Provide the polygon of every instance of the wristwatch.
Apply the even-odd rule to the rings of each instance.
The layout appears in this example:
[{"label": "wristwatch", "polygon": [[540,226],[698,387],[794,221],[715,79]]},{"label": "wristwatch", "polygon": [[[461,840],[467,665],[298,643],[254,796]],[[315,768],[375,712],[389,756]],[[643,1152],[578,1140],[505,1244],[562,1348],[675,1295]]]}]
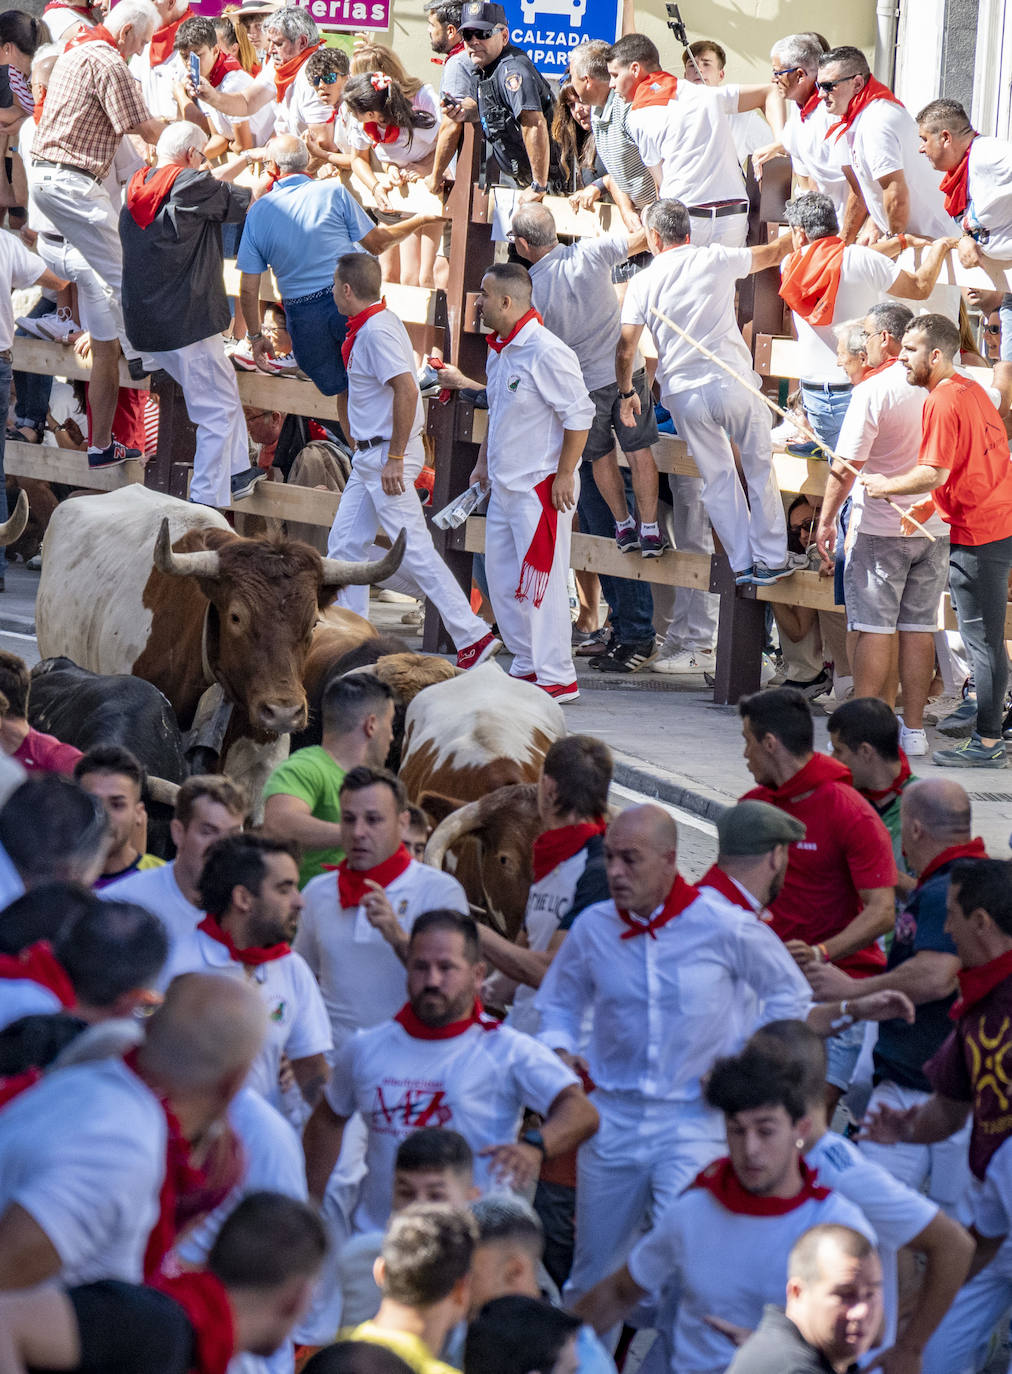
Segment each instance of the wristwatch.
[{"label": "wristwatch", "polygon": [[631,398],[637,394],[636,389],[634,388],[627,391],[620,391],[619,395],[622,400]]},{"label": "wristwatch", "polygon": [[530,188],[533,191],[539,194],[543,194],[547,193],[548,188],[546,184],[541,184],[536,181],[532,181]]},{"label": "wristwatch", "polygon": [[523,1133],[520,1138],[520,1142],[533,1147],[539,1150],[544,1158],[547,1152],[541,1131],[536,1129],[532,1129]]},{"label": "wristwatch", "polygon": [[252,334],[247,331],[246,340],[251,344],[261,340],[264,336],[262,331],[257,331],[256,333]]}]

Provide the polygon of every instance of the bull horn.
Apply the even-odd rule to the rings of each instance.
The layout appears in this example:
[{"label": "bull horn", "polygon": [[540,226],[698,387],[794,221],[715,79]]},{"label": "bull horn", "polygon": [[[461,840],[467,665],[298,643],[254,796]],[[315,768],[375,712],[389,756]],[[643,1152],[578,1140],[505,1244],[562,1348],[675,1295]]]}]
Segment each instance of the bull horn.
[{"label": "bull horn", "polygon": [[146,781],[146,789],[149,801],[164,804],[171,807],[175,805],[180,785],[170,781],[154,775],[148,775]]},{"label": "bull horn", "polygon": [[0,546],[6,546],[16,542],[22,535],[27,525],[29,514],[29,505],[27,496],[24,490],[20,488],[14,512],[7,520],[0,525]]},{"label": "bull horn", "polygon": [[424,863],[441,870],[446,853],[450,847],[465,835],[479,828],[480,812],[480,802],[469,802],[446,817],[434,830],[427,843],[424,856]]},{"label": "bull horn", "polygon": [[189,576],[210,578],[217,577],[220,572],[220,558],[218,552],[211,550],[204,550],[192,552],[176,552],[172,551],[168,517],[163,517],[156,540],[154,552],[154,562],[156,569],[166,575],[175,576]]},{"label": "bull horn", "polygon": [[368,562],[351,562],[323,557],[324,569],[322,583],[328,586],[367,585],[380,582],[392,576],[400,566],[404,552],[406,540],[405,530],[401,529],[389,552],[380,560]]}]

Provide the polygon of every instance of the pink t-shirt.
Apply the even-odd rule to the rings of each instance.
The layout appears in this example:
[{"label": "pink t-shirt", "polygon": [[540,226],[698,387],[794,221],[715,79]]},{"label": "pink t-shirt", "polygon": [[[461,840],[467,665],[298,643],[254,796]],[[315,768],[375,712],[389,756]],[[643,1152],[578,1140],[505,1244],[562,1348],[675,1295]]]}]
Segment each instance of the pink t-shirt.
[{"label": "pink t-shirt", "polygon": [[28,733],[12,757],[30,772],[52,772],[71,775],[78,760],[83,756],[81,751],[71,745],[65,744],[54,737],[29,727]]}]

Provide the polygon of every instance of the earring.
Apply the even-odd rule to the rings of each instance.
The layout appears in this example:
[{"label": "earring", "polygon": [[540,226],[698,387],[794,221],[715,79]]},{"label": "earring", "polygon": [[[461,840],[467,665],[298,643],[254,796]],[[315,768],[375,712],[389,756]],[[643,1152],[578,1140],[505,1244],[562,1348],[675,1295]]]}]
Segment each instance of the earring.
[{"label": "earring", "polygon": [[799,1138],[796,1142],[796,1148],[802,1150],[805,1144],[804,1139]]}]

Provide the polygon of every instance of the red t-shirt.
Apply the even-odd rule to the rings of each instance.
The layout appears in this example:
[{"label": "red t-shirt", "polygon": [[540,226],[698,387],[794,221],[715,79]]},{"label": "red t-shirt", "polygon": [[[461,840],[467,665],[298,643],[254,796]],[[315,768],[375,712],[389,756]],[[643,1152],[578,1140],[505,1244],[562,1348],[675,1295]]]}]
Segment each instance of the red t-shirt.
[{"label": "red t-shirt", "polygon": [[[826,941],[846,927],[861,910],[860,890],[893,886],[897,879],[891,836],[872,806],[852,787],[849,771],[834,759],[816,752],[806,765],[780,788],[756,787],[741,799],[768,801],[806,825],[806,838],[792,845],[783,890],[769,906],[773,929],[782,940],[800,939],[811,945]],[[884,969],[887,957],[875,942],[834,962],[854,977],[869,976]]]},{"label": "red t-shirt", "polygon": [[1012,537],[1012,466],[1004,423],[984,389],[974,381],[955,375],[940,382],[929,394],[924,407],[919,462],[930,467],[949,469],[948,479],[932,493],[937,508],[949,524],[952,543],[976,546]]},{"label": "red t-shirt", "polygon": [[83,756],[81,751],[71,745],[65,744],[54,737],[29,727],[28,734],[12,757],[30,772],[52,772],[71,775],[78,760]]}]

